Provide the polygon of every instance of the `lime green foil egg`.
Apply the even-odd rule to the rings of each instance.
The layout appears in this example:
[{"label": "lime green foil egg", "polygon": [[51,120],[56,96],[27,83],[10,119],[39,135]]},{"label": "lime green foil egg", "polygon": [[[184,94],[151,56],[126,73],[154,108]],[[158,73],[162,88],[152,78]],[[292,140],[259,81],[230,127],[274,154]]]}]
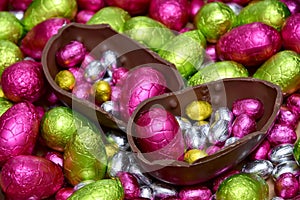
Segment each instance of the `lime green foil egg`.
[{"label": "lime green foil egg", "polygon": [[283,93],[291,94],[300,88],[300,55],[293,51],[288,50],[284,50],[274,55],[270,58],[261,66],[256,71],[253,76],[255,78],[264,80],[280,86]]},{"label": "lime green foil egg", "polygon": [[205,51],[200,41],[201,40],[196,40],[192,37],[186,34],[180,34],[175,37],[169,41],[163,46],[161,48],[158,52],[159,55],[164,59],[174,64],[179,72],[183,78],[188,79],[194,74],[195,74],[200,67],[203,62],[205,54]]},{"label": "lime green foil egg", "polygon": [[131,17],[128,12],[120,8],[116,7],[105,7],[101,9],[92,16],[87,23],[88,24],[107,24],[111,26],[111,28],[118,32],[122,33],[125,22],[131,18]]},{"label": "lime green foil egg", "polygon": [[68,199],[69,200],[97,200],[95,199],[104,200],[123,200],[124,198],[124,190],[121,183],[119,179],[105,179],[97,181],[96,181],[85,186],[74,192]]},{"label": "lime green foil egg", "polygon": [[130,38],[139,42],[152,50],[156,52],[161,49],[162,46],[167,42],[174,37],[174,36],[173,32],[161,23],[149,17],[145,16],[136,16],[126,21],[124,25],[124,34],[128,35]]},{"label": "lime green foil egg", "polygon": [[243,173],[239,173],[231,176],[223,181],[220,185],[216,193],[216,200],[268,200],[269,194],[269,190],[268,185],[265,180],[258,175],[254,174]]},{"label": "lime green foil egg", "polygon": [[107,163],[107,159],[105,147],[102,138],[100,131],[94,130],[87,126],[85,126],[80,128],[75,132],[66,146],[64,154],[64,172],[68,182],[74,186],[79,183],[85,180],[100,180],[104,177],[106,173]]},{"label": "lime green foil egg", "polygon": [[26,30],[29,30],[41,22],[47,19],[54,17],[59,17],[66,18],[71,20],[72,19],[76,16],[77,10],[77,1],[75,0],[34,0],[29,6],[25,12],[24,15],[23,19],[23,23],[25,27]]},{"label": "lime green foil egg", "polygon": [[12,41],[10,42],[18,43],[24,34],[24,30],[23,26],[20,21],[20,20],[15,17],[12,13],[4,11],[3,11],[1,12],[0,13],[0,39],[7,40]]},{"label": "lime green foil egg", "polygon": [[236,16],[232,9],[227,5],[221,2],[212,2],[204,5],[198,12],[195,17],[194,23],[198,30],[199,28],[206,38],[208,42],[215,43],[217,42],[219,38],[234,27],[236,23]]},{"label": "lime green foil egg", "polygon": [[237,17],[238,21],[238,24],[241,25],[250,23],[255,22],[262,22],[268,25],[273,27],[278,30],[280,30],[287,17],[291,14],[287,6],[282,2],[278,0],[264,0],[262,1],[254,1],[250,3],[245,7],[243,8]]},{"label": "lime green foil egg", "polygon": [[190,86],[194,86],[206,83],[212,81],[213,81],[219,80],[225,78],[229,78],[248,77],[249,75],[248,70],[242,65],[239,63],[232,61],[220,61],[207,65],[202,68],[188,80],[188,85]]}]

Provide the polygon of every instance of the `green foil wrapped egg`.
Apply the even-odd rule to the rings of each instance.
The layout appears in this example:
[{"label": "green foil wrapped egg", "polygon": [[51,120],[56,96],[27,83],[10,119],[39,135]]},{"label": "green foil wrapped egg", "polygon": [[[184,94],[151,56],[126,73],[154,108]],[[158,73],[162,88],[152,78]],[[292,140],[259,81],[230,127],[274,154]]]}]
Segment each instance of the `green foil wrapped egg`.
[{"label": "green foil wrapped egg", "polygon": [[126,21],[124,25],[124,34],[128,35],[131,38],[137,41],[156,52],[161,49],[162,46],[172,38],[174,37],[174,36],[173,32],[164,25],[161,23],[149,17],[145,16],[136,16]]},{"label": "green foil wrapped egg", "polygon": [[280,30],[287,17],[291,14],[288,7],[282,2],[278,0],[265,0],[261,1],[254,1],[250,3],[240,11],[239,15],[237,16],[237,20],[239,25],[248,24],[254,22],[262,22],[268,25],[273,27],[278,30]]},{"label": "green foil wrapped egg", "polygon": [[64,157],[64,165],[63,165],[65,176],[69,182],[74,186],[79,183],[85,180],[98,180],[103,179],[106,173],[107,159],[106,152],[104,142],[103,144],[101,133],[98,131],[94,130],[87,126],[85,126],[78,129],[73,135],[70,140],[67,144],[65,148]]},{"label": "green foil wrapped egg", "polygon": [[58,106],[47,111],[44,115],[41,122],[41,137],[45,142],[47,146],[55,150],[63,152],[66,145],[72,136],[77,130],[79,128],[86,125],[91,125],[91,123],[84,117],[78,113],[67,107],[62,106]]},{"label": "green foil wrapped egg", "polygon": [[183,33],[180,34],[191,38],[200,43],[200,45],[204,48],[206,48],[207,43],[206,40],[205,36],[203,34],[200,30],[190,30],[192,31],[187,31]]},{"label": "green foil wrapped egg", "polygon": [[220,185],[216,193],[216,200],[268,200],[269,194],[269,190],[268,185],[265,180],[258,175],[254,174],[243,173],[239,173],[231,176],[223,181]]},{"label": "green foil wrapped egg", "polygon": [[104,200],[123,200],[124,198],[124,190],[121,183],[119,179],[102,179],[89,184],[81,188],[73,193],[68,199],[69,200],[97,200],[95,199]]},{"label": "green foil wrapped egg", "polygon": [[18,43],[18,42],[24,34],[24,30],[23,26],[18,18],[15,17],[12,13],[4,11],[3,11],[1,12],[0,13],[0,39],[7,40],[12,41],[10,42]]},{"label": "green foil wrapped egg", "polygon": [[47,19],[55,17],[59,17],[66,18],[71,20],[72,19],[76,16],[77,10],[77,1],[75,0],[34,0],[32,2],[24,13],[23,22],[24,25],[26,30],[29,30],[41,22]]},{"label": "green foil wrapped egg", "polygon": [[23,54],[19,47],[14,43],[8,40],[0,40],[0,77],[1,77],[4,70],[4,69],[13,64],[23,59]]},{"label": "green foil wrapped egg", "polygon": [[197,72],[203,62],[205,53],[205,51],[203,47],[199,41],[185,34],[180,34],[175,37],[167,42],[166,44],[162,46],[158,53],[162,58],[174,64],[179,72],[183,78],[187,79],[195,73]]},{"label": "green foil wrapped egg", "polygon": [[232,61],[220,61],[208,65],[202,68],[188,80],[188,85],[190,86],[194,86],[221,79],[225,78],[229,78],[248,77],[249,75],[248,70],[242,65],[239,63]]},{"label": "green foil wrapped egg", "polygon": [[219,38],[234,27],[236,23],[236,16],[233,10],[227,5],[221,2],[212,2],[204,5],[198,12],[195,17],[194,23],[198,30],[199,28],[206,38],[208,42],[215,43],[217,42]]},{"label": "green foil wrapped egg", "polygon": [[12,102],[5,98],[1,97],[0,98],[0,116],[10,108],[13,104]]},{"label": "green foil wrapped egg", "polygon": [[130,19],[131,17],[128,12],[120,8],[116,7],[104,7],[97,12],[88,20],[86,24],[107,24],[111,26],[111,28],[118,32],[123,32],[123,28],[126,21]]},{"label": "green foil wrapped egg", "polygon": [[253,75],[254,78],[260,79],[271,82],[275,84],[280,86],[283,93],[291,94],[300,88],[300,55],[293,51],[288,50],[284,50],[274,55],[266,61],[257,70]]}]

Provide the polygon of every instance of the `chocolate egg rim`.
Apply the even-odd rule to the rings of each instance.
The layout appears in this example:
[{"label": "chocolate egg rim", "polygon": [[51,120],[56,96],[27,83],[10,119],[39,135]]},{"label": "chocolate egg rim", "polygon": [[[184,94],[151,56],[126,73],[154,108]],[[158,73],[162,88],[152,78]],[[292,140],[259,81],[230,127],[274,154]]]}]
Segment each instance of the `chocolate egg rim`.
[{"label": "chocolate egg rim", "polygon": [[[152,59],[153,62],[149,63],[142,63],[133,67],[141,67],[144,65],[151,65],[153,68],[171,73],[175,78],[171,80],[167,80],[167,85],[171,87],[171,91],[176,91],[184,88],[185,84],[179,73],[176,69],[175,65],[163,59],[157,54],[141,44],[133,40],[126,35],[119,33],[114,30],[107,24],[84,24],[73,22],[67,24],[60,29],[57,34],[51,37],[44,48],[41,60],[45,76],[48,83],[55,93],[65,105],[72,106],[86,106],[89,110],[88,116],[94,120],[96,118],[99,123],[104,126],[115,129],[122,129],[122,127],[126,127],[126,123],[120,119],[115,117],[111,114],[106,112],[102,108],[87,100],[83,100],[75,96],[71,93],[62,89],[55,83],[54,79],[55,75],[50,72],[48,61],[50,58],[49,54],[53,51],[53,45],[58,45],[62,46],[59,42],[64,37],[71,34],[73,38],[75,37],[79,41],[86,42],[95,38],[85,38],[85,35],[89,32],[103,34],[104,40],[94,45],[91,49],[96,48],[100,49],[98,44],[107,39],[116,36],[128,47],[128,44],[132,45],[128,50],[139,51],[148,56],[146,60]],[[131,54],[131,52],[126,52],[120,55],[121,59],[129,55],[124,54]],[[54,61],[56,65],[54,68],[59,69],[63,69]],[[131,69],[132,66],[125,66],[125,68]],[[124,51],[124,47],[119,49],[121,52]],[[127,59],[127,63],[132,62]],[[83,108],[78,108],[82,111],[83,111]],[[69,37],[68,41],[72,41]],[[113,47],[117,49],[119,47]],[[93,111],[97,114],[91,112]],[[165,66],[167,67],[160,67]]]},{"label": "chocolate egg rim", "polygon": [[[215,81],[210,82],[192,87],[188,87],[182,90],[157,96],[142,102],[133,113],[128,122],[127,127],[127,135],[128,141],[132,150],[142,162],[148,165],[157,165],[164,166],[164,164],[168,164],[164,167],[183,167],[188,168],[205,163],[209,162],[225,155],[237,149],[242,145],[253,138],[259,136],[260,138],[260,142],[266,137],[266,133],[273,124],[278,114],[280,105],[282,104],[283,99],[283,95],[280,87],[270,82],[250,77],[246,77],[242,78],[227,78]],[[245,136],[239,140],[235,142],[235,143],[221,149],[217,152],[213,154],[199,159],[191,164],[181,161],[175,161],[169,162],[169,160],[159,160],[152,162],[148,161],[143,155],[135,144],[132,134],[130,130],[134,129],[133,125],[136,118],[142,112],[141,109],[146,106],[149,102],[158,100],[169,97],[175,95],[179,95],[191,91],[195,88],[199,88],[204,86],[216,84],[223,81],[226,82],[239,81],[246,82],[250,82],[254,81],[264,85],[276,91],[276,99],[274,99],[274,104],[272,113],[262,128]]]}]

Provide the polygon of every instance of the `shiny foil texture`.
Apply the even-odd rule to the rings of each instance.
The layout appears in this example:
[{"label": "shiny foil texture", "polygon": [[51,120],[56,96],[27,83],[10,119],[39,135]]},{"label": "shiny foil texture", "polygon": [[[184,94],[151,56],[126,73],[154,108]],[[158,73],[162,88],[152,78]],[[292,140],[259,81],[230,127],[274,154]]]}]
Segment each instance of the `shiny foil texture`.
[{"label": "shiny foil texture", "polygon": [[77,4],[76,0],[50,0],[46,1],[40,0],[34,0],[29,6],[25,12],[24,15],[23,22],[26,30],[30,30],[35,26],[40,23],[48,19],[55,17],[67,18],[67,19],[71,20],[76,16],[77,10]]},{"label": "shiny foil texture", "polygon": [[49,197],[61,188],[63,184],[64,178],[61,168],[59,166],[44,158],[30,155],[19,155],[9,160],[3,167],[0,176],[0,183],[2,189],[9,199],[13,200],[28,199],[43,199]]},{"label": "shiny foil texture", "polygon": [[119,172],[117,175],[117,176],[121,182],[124,189],[125,197],[127,199],[131,199],[138,198],[140,195],[140,190],[138,182],[134,175],[131,174],[127,172]]},{"label": "shiny foil texture", "polygon": [[13,42],[17,44],[19,41],[23,36],[24,32],[23,27],[21,21],[12,14],[13,13],[7,12],[0,12],[0,39],[4,40],[8,40]]},{"label": "shiny foil texture", "polygon": [[189,19],[192,23],[193,22],[196,15],[199,10],[204,6],[205,2],[204,0],[191,0],[189,3]]},{"label": "shiny foil texture", "polygon": [[107,158],[104,144],[103,144],[100,133],[95,131],[87,126],[83,126],[85,127],[78,128],[77,132],[74,133],[70,140],[66,145],[64,152],[64,165],[63,165],[65,177],[67,178],[68,182],[74,186],[81,182],[85,180],[99,180],[103,178],[105,174],[107,165]]},{"label": "shiny foil texture", "polygon": [[132,15],[139,15],[147,13],[151,0],[105,0],[106,4],[110,6],[120,7],[121,8],[129,12],[131,16]]},{"label": "shiny foil texture", "polygon": [[32,2],[34,0],[9,0],[9,3],[11,7],[15,10],[20,10],[25,11],[29,6]]},{"label": "shiny foil texture", "polygon": [[286,50],[292,50],[300,54],[300,13],[295,13],[297,14],[292,15],[288,18],[287,19],[284,24],[281,31],[282,41],[283,39],[283,45]]},{"label": "shiny foil texture", "polygon": [[273,28],[265,24],[258,22],[247,24],[239,26],[233,29],[229,32],[221,37],[216,46],[217,54],[221,60],[230,60],[238,62],[247,67],[256,66],[261,64],[268,59],[273,55],[280,50],[282,44],[281,37],[279,32]]},{"label": "shiny foil texture", "polygon": [[152,0],[150,3],[149,12],[149,16],[154,19],[162,23],[168,27],[169,28],[173,30],[179,31],[181,29],[187,24],[188,20],[188,1],[186,0]]},{"label": "shiny foil texture", "polygon": [[250,155],[249,158],[252,160],[267,159],[268,155],[269,150],[270,152],[271,147],[270,143],[266,138]]},{"label": "shiny foil texture", "polygon": [[167,85],[164,75],[155,69],[150,67],[141,67],[132,70],[128,72],[126,79],[119,84],[115,85],[120,88],[121,88],[121,92],[119,101],[120,113],[124,121],[127,121],[133,112],[140,103],[145,100],[152,97],[162,94],[166,92]]},{"label": "shiny foil texture", "polygon": [[0,118],[0,164],[2,165],[10,158],[18,155],[27,154],[31,154],[35,144],[38,135],[39,129],[39,120],[35,108],[31,103],[27,102],[22,102],[14,105],[3,114]]},{"label": "shiny foil texture", "polygon": [[271,144],[271,145],[275,146],[280,144],[287,143],[293,144],[297,139],[297,135],[295,130],[289,126],[284,125],[280,124],[275,124],[271,129],[269,132],[267,137]]},{"label": "shiny foil texture", "polygon": [[300,12],[300,5],[298,0],[281,0],[281,2],[283,2],[289,9],[291,13],[291,15],[295,14]]},{"label": "shiny foil texture", "polygon": [[232,107],[232,111],[235,116],[238,116],[242,114],[245,114],[257,120],[258,119],[262,117],[264,113],[264,106],[262,102],[258,99],[254,98],[245,98],[243,99],[238,99],[234,101]]},{"label": "shiny foil texture", "polygon": [[200,197],[201,197],[201,199],[207,200],[211,198],[212,194],[212,193],[208,187],[204,186],[188,186],[190,187],[185,187],[181,189],[178,196],[180,197],[180,200],[187,200],[196,199]]},{"label": "shiny foil texture", "polygon": [[18,102],[25,101],[35,102],[39,100],[45,91],[45,80],[43,72],[40,63],[33,61],[28,60],[25,60],[15,63],[4,70],[1,77],[2,87],[4,93],[7,98],[14,102]]},{"label": "shiny foil texture", "polygon": [[136,144],[139,149],[144,155],[147,158],[151,160],[154,159],[154,160],[167,159],[176,160],[183,155],[184,151],[184,140],[178,123],[173,115],[165,110],[161,108],[154,108],[145,112],[140,116],[136,122],[135,127],[135,134],[134,136]]},{"label": "shiny foil texture", "polygon": [[295,93],[291,94],[287,99],[286,102],[286,106],[294,113],[299,117],[300,115],[300,93]]},{"label": "shiny foil texture", "polygon": [[247,135],[257,130],[256,122],[254,118],[249,116],[245,114],[240,114],[242,115],[237,116],[234,121],[232,125],[232,136],[240,138],[242,138]]},{"label": "shiny foil texture", "polygon": [[72,41],[70,42],[61,48],[56,52],[56,60],[57,62],[60,66],[68,68],[69,67],[73,67],[81,63],[85,57],[86,51],[84,44],[78,41]]},{"label": "shiny foil texture", "polygon": [[61,27],[71,22],[69,21],[71,20],[64,18],[50,18],[52,19],[45,20],[39,24],[34,27],[29,31],[27,33],[21,42],[20,48],[24,54],[38,60],[40,60],[42,56],[42,52],[47,42],[52,36],[56,34]]},{"label": "shiny foil texture", "polygon": [[105,5],[105,1],[103,0],[77,0],[78,8],[81,10],[86,10],[97,11],[104,7]]},{"label": "shiny foil texture", "polygon": [[299,87],[300,78],[299,76],[300,70],[299,66],[300,62],[300,55],[293,51],[288,50],[284,50],[277,53],[270,58],[261,66],[257,70],[252,77],[256,78],[271,82],[271,83],[276,84],[280,86],[284,94],[290,94],[296,91]]},{"label": "shiny foil texture", "polygon": [[80,10],[82,11],[78,11],[75,18],[75,22],[85,24],[92,18],[95,13],[95,11],[87,10]]},{"label": "shiny foil texture", "polygon": [[298,123],[299,116],[288,107],[284,105],[283,104],[280,108],[277,118],[276,117],[277,123],[290,126],[292,128],[296,128]]},{"label": "shiny foil texture", "polygon": [[285,173],[281,175],[280,175],[276,181],[274,185],[274,190],[276,195],[283,198],[288,199],[286,198],[291,198],[295,197],[298,193],[299,189],[299,184],[298,177],[291,173]]}]

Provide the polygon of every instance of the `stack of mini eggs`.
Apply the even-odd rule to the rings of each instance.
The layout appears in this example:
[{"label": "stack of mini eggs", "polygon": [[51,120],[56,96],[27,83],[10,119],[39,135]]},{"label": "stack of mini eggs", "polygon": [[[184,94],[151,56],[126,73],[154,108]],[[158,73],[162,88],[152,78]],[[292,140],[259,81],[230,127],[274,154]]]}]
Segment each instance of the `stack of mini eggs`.
[{"label": "stack of mini eggs", "polygon": [[[261,1],[239,0],[225,1],[179,0],[1,0],[0,5],[0,71],[2,89],[0,101],[0,183],[3,194],[7,199],[55,199],[59,200],[88,198],[95,199],[220,199],[269,199],[268,187],[264,179],[272,175],[274,181],[275,199],[284,199],[297,198],[300,192],[299,185],[299,177],[300,147],[296,132],[300,110],[300,96],[297,92],[300,79],[300,0],[269,0]],[[164,59],[174,64],[179,73],[190,87],[218,79],[251,76],[277,84],[287,96],[276,121],[267,138],[249,157],[250,162],[245,164],[240,171],[227,172],[210,183],[186,187],[176,187],[152,179],[143,173],[132,156],[125,136],[112,130],[103,133],[101,129],[84,117],[62,104],[48,86],[40,63],[44,47],[49,39],[58,32],[61,27],[72,22],[91,24],[108,24],[119,33],[125,34],[155,52]],[[95,97],[96,104],[110,111],[108,104],[102,103],[115,98],[111,86],[121,80],[126,71],[118,61],[118,55],[111,51],[104,52],[98,60],[90,59],[82,43],[74,41],[57,53],[57,63],[66,68],[57,74],[56,82],[62,89],[69,90],[82,99],[88,99],[91,95]],[[138,104],[145,99],[134,96],[134,106],[129,108],[125,104],[124,119],[128,119]],[[151,68],[146,69],[140,68],[143,73],[153,72],[153,77],[160,76]],[[149,98],[165,92],[164,88],[158,88]],[[74,60],[85,67],[79,69],[74,68]],[[164,85],[164,79],[157,78],[158,85]],[[84,84],[79,84],[81,79],[85,79]],[[72,62],[68,59],[73,55]]]}]

